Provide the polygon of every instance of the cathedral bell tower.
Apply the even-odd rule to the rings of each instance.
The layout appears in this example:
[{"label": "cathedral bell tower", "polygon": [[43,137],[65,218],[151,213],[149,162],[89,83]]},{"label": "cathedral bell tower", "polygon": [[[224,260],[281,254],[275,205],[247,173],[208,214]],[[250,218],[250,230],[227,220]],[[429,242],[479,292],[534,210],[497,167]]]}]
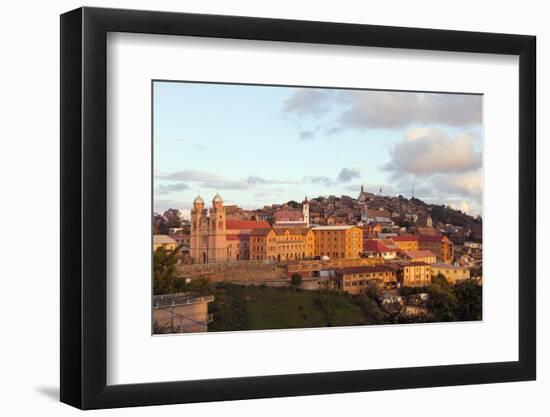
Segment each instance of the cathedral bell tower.
[{"label": "cathedral bell tower", "polygon": [[226,222],[225,209],[223,205],[223,200],[219,194],[216,194],[212,201],[212,208],[210,209],[208,243],[208,256],[209,262],[217,262],[227,260],[226,226]]},{"label": "cathedral bell tower", "polygon": [[208,263],[208,223],[207,212],[204,206],[204,200],[199,196],[197,196],[194,201],[192,210],[191,211],[191,225],[190,248],[190,255],[195,263]]}]

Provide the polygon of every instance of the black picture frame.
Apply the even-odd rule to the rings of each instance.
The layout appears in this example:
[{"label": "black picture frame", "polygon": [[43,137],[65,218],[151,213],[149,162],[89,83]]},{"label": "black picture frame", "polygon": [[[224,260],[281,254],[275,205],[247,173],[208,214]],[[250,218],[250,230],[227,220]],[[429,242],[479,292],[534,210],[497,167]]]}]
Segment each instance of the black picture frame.
[{"label": "black picture frame", "polygon": [[[535,380],[536,376],[536,53],[536,38],[532,36],[274,19],[83,7],[61,15],[61,310],[61,401],[81,409],[90,409],[320,394]],[[107,205],[107,177],[106,42],[108,32],[120,32],[276,41],[500,54],[519,56],[519,305],[519,361],[505,362],[265,376],[107,386],[107,292],[106,273]]]}]

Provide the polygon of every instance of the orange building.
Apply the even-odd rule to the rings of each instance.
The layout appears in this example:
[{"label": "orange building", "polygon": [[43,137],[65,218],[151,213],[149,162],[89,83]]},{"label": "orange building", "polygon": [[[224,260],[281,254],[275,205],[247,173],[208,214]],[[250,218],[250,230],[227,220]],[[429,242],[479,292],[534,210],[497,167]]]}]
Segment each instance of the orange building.
[{"label": "orange building", "polygon": [[407,262],[399,264],[399,271],[398,275],[401,282],[403,286],[426,286],[431,284],[431,266],[424,262]]},{"label": "orange building", "polygon": [[255,229],[250,236],[250,260],[270,260],[283,261],[307,259],[312,258],[314,253],[314,235],[311,229],[303,227],[287,228],[278,227],[274,228]]},{"label": "orange building", "polygon": [[418,240],[419,250],[428,250],[436,255],[438,261],[449,264],[453,263],[454,253],[454,248],[453,244],[447,237],[442,235],[437,236],[423,235],[419,235]]},{"label": "orange building", "polygon": [[391,237],[391,239],[397,247],[399,249],[402,251],[416,251],[419,249],[419,245],[418,238],[412,235],[402,235],[396,236]]},{"label": "orange building", "polygon": [[359,258],[363,250],[363,229],[359,227],[350,225],[343,225],[341,226],[318,226],[311,229],[314,235],[315,250],[314,251],[315,256],[328,257],[332,259],[353,258]]},{"label": "orange building", "polygon": [[374,284],[377,285],[388,283],[397,282],[397,277],[396,270],[386,265],[375,265],[373,266],[366,266],[343,268],[335,271],[336,279],[339,289],[350,294],[358,294],[366,292],[370,286]]}]

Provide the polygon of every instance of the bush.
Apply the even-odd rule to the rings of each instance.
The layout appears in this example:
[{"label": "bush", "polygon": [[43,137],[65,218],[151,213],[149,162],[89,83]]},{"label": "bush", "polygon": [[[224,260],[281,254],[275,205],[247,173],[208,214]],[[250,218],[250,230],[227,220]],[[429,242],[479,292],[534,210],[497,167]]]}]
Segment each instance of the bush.
[{"label": "bush", "polygon": [[292,286],[296,287],[300,287],[303,281],[302,276],[298,273],[293,273],[291,277],[291,280]]}]

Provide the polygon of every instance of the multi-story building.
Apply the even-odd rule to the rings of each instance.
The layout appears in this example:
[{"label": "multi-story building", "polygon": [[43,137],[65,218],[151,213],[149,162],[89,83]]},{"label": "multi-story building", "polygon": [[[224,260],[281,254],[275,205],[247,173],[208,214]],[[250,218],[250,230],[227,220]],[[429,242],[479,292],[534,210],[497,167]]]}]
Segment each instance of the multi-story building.
[{"label": "multi-story building", "polygon": [[417,287],[431,285],[431,265],[424,262],[400,262],[402,263],[389,265],[397,270],[397,277],[399,282],[404,286],[410,286]]},{"label": "multi-story building", "polygon": [[454,246],[447,236],[439,235],[433,236],[427,235],[418,235],[418,248],[421,250],[428,250],[435,254],[438,261],[449,264],[453,263],[454,253]]},{"label": "multi-story building", "polygon": [[401,235],[399,236],[395,236],[391,237],[391,239],[397,247],[399,249],[402,251],[415,251],[419,249],[418,237],[411,235]]},{"label": "multi-story building", "polygon": [[434,277],[441,273],[446,279],[449,283],[454,285],[458,282],[470,279],[470,271],[468,268],[441,263],[435,263],[431,265],[431,271],[432,277]]},{"label": "multi-story building", "polygon": [[285,228],[279,227],[273,228],[255,229],[250,236],[250,260],[257,260],[290,261],[295,260],[309,259],[314,256],[314,235],[311,229],[304,227]]},{"label": "multi-story building", "polygon": [[350,294],[360,294],[365,292],[373,285],[379,286],[383,284],[393,283],[397,283],[397,275],[396,270],[386,265],[375,265],[373,266],[365,266],[344,268],[335,270],[336,281],[339,289]]},{"label": "multi-story building", "polygon": [[317,226],[312,228],[314,236],[314,252],[315,256],[328,257],[332,259],[347,258],[355,258],[359,257],[363,251],[363,229],[359,227],[350,225],[343,225],[341,226]]}]

